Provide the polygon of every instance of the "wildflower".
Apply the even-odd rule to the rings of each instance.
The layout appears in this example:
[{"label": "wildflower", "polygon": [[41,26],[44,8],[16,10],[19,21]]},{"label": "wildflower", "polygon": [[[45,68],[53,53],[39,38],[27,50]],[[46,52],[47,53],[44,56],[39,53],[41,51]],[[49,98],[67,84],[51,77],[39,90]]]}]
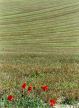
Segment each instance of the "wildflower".
[{"label": "wildflower", "polygon": [[28,91],[30,91],[32,88],[32,86],[29,86],[27,90]]},{"label": "wildflower", "polygon": [[21,87],[23,89],[25,89],[26,83],[27,82],[24,82]]},{"label": "wildflower", "polygon": [[9,94],[7,100],[11,101],[13,98],[12,94]]},{"label": "wildflower", "polygon": [[56,105],[56,101],[52,99],[51,100],[50,98],[49,103],[51,106],[52,108],[55,103]]},{"label": "wildflower", "polygon": [[48,86],[46,85],[42,85],[41,87],[44,91],[48,89]]},{"label": "wildflower", "polygon": [[50,103],[50,105],[52,108],[54,104],[52,103]]}]

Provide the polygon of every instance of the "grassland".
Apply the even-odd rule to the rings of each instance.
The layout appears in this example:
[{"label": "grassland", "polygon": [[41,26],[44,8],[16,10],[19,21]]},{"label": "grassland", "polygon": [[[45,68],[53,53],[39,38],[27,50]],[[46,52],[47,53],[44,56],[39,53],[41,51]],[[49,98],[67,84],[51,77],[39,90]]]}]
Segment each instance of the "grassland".
[{"label": "grassland", "polygon": [[[34,88],[34,93],[36,94],[32,94],[36,96],[38,94],[40,95],[38,96],[46,102],[51,98],[53,98],[57,100],[61,97],[64,97],[65,99],[69,99],[78,101],[79,99],[79,64],[79,56],[58,56],[35,54],[19,54],[13,53],[11,54],[2,54],[1,57],[1,61],[0,72],[1,70],[0,77],[0,93],[2,93],[6,91],[6,89],[9,93],[12,89],[16,88],[14,89],[17,91],[23,82],[26,81],[28,86],[29,86],[30,83]],[[47,92],[45,94],[41,93],[41,91],[40,86],[43,84],[47,84],[49,88]]]},{"label": "grassland", "polygon": [[[1,96],[7,92],[14,92],[13,90],[17,91],[22,83],[26,81],[28,86],[30,83],[34,88],[34,93],[32,93],[32,95],[37,96],[38,93],[40,98],[46,102],[51,98],[53,98],[57,100],[62,100],[59,98],[63,97],[65,101],[66,100],[72,100],[79,101],[79,48],[79,0],[60,0],[62,1],[56,0],[30,0],[9,0],[3,1],[5,0],[0,0],[0,96]],[[43,84],[47,84],[49,88],[47,93],[43,94],[41,91],[40,86]]]}]

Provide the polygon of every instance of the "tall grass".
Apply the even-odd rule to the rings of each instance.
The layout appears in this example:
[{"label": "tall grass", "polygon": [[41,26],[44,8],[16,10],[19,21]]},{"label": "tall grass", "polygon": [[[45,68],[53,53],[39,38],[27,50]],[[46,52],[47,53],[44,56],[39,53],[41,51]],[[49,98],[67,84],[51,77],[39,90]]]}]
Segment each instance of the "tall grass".
[{"label": "tall grass", "polygon": [[[71,100],[71,103],[75,102],[72,100],[79,101],[79,74],[78,70],[79,66],[79,62],[78,59],[75,58],[75,56],[64,56],[66,55],[60,56],[50,56],[52,55],[45,56],[34,54],[36,55],[31,54],[33,55],[23,54],[19,55],[15,54],[7,54],[3,55],[2,56],[2,64],[0,70],[1,72],[0,77],[0,94],[4,94],[7,90],[9,92],[12,90],[10,89],[15,89],[15,91],[17,91],[22,83],[22,82],[26,81],[28,86],[29,86],[29,84],[33,86],[34,91],[31,95],[36,97],[39,94],[38,98],[40,98],[45,102],[49,102],[47,101],[51,98],[54,98],[55,100],[60,101],[62,97],[63,100],[61,101],[65,102],[67,100]],[[48,88],[48,92],[44,93],[43,94],[40,88],[40,85],[44,85],[42,84],[47,84],[49,89]],[[79,57],[77,56],[76,56],[77,58]],[[29,95],[28,93],[27,95]]]}]

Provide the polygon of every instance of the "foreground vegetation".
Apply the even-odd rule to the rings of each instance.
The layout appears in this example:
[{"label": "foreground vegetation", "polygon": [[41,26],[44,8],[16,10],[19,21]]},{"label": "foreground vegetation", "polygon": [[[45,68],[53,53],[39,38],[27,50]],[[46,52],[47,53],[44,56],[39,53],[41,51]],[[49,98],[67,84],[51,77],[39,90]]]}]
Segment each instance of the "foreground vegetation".
[{"label": "foreground vegetation", "polygon": [[[32,54],[28,54],[24,53],[20,54],[16,53],[7,53],[3,54],[0,54],[0,64],[1,62],[0,69],[0,98],[4,97],[2,96],[6,96],[10,93],[16,94],[17,96],[18,100],[20,95],[17,95],[18,94],[18,90],[20,90],[20,87],[23,82],[27,82],[26,83],[27,86],[31,85],[33,87],[33,91],[31,91],[31,97],[38,97],[38,99],[41,99],[44,103],[48,103],[49,99],[55,99],[58,103],[71,104],[76,104],[79,100],[79,63],[79,56],[69,56],[65,55],[61,56],[50,55]],[[40,88],[40,85],[44,85],[44,84],[48,85],[48,89],[47,92],[43,92]],[[29,97],[29,93],[27,93],[27,97]]]},{"label": "foreground vegetation", "polygon": [[[26,82],[24,82],[21,86],[21,88],[14,92],[14,95],[13,93],[7,94],[5,94],[1,97],[0,102],[0,107],[9,107],[13,106],[17,107],[15,106],[20,107],[24,107],[28,108],[26,107],[38,108],[36,107],[41,108],[49,108],[54,106],[55,103],[56,105],[56,101],[54,99],[50,99],[48,102],[48,103],[43,102],[42,100],[37,97],[39,96],[34,97],[36,96],[33,97],[31,94],[31,91],[34,92],[33,89],[33,87],[31,85],[28,87],[26,87]],[[41,85],[41,89],[43,90],[44,93],[47,89],[48,91],[48,86],[46,85]],[[27,90],[25,89],[27,88]],[[27,95],[28,94],[30,95]]]}]

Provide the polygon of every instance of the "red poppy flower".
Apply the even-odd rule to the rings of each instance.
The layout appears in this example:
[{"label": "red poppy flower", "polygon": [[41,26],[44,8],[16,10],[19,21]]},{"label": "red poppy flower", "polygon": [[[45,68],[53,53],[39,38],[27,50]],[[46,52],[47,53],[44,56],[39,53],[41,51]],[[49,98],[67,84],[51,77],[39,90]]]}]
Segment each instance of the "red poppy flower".
[{"label": "red poppy flower", "polygon": [[56,105],[56,101],[52,99],[50,99],[49,102],[49,103],[52,107],[55,103]]},{"label": "red poppy flower", "polygon": [[27,90],[28,91],[30,91],[32,88],[32,86],[29,86]]},{"label": "red poppy flower", "polygon": [[54,104],[52,103],[50,103],[50,105],[52,108]]},{"label": "red poppy flower", "polygon": [[12,94],[9,94],[7,99],[8,99],[10,102],[13,98]]},{"label": "red poppy flower", "polygon": [[42,85],[41,87],[44,91],[48,89],[48,86],[46,85]]},{"label": "red poppy flower", "polygon": [[50,103],[56,104],[56,101],[52,99],[50,99],[49,102]]},{"label": "red poppy flower", "polygon": [[26,82],[24,82],[21,87],[23,89],[25,89],[26,85]]}]

